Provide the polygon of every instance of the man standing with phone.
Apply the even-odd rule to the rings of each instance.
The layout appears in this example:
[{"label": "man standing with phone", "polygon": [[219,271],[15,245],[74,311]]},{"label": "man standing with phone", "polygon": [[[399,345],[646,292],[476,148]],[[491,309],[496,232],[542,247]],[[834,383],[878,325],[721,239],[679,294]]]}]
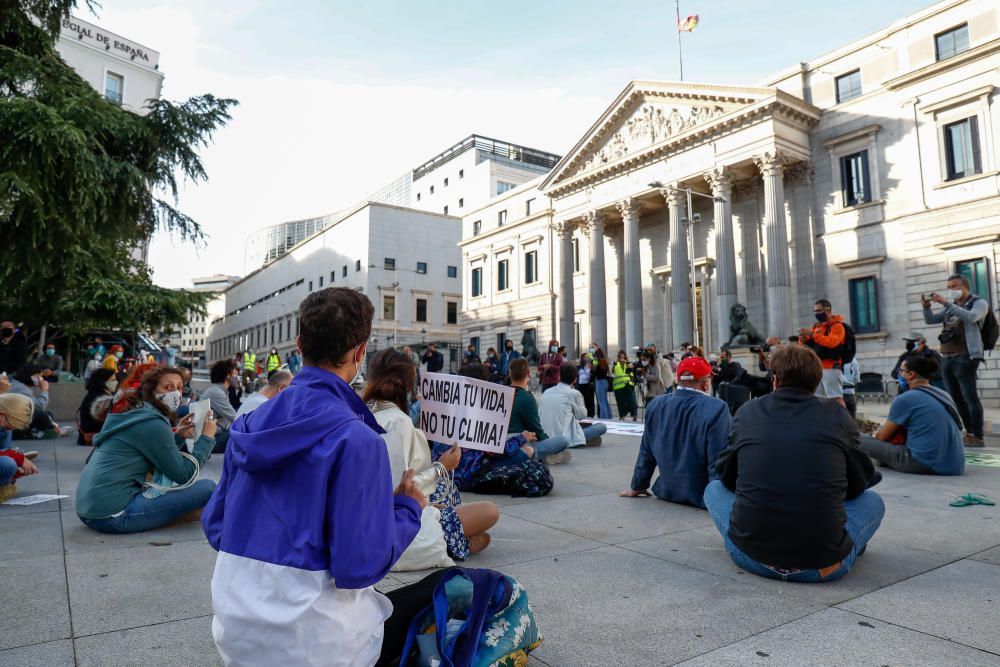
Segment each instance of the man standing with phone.
[{"label": "man standing with phone", "polygon": [[[984,447],[984,421],[983,410],[977,387],[977,370],[983,359],[984,349],[981,327],[989,312],[988,301],[970,293],[968,279],[960,274],[955,274],[948,277],[945,291],[931,294],[929,299],[924,295],[920,295],[924,319],[927,324],[943,324],[942,332],[938,336],[943,364],[942,373],[946,389],[955,403],[965,428],[964,443],[966,447]],[[942,310],[932,311],[932,302],[942,306]]]}]

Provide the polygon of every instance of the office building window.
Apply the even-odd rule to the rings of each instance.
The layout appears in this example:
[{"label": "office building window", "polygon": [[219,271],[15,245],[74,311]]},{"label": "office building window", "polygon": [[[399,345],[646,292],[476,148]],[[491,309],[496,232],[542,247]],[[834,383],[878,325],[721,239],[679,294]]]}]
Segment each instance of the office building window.
[{"label": "office building window", "polygon": [[988,300],[991,296],[990,283],[987,268],[987,260],[983,258],[972,259],[956,262],[955,267],[955,272],[965,277],[969,282],[969,289],[971,293]]},{"label": "office building window", "polygon": [[434,194],[435,190],[434,186],[432,184],[429,189],[429,193],[432,194]]},{"label": "office building window", "polygon": [[344,265],[342,269],[342,275],[343,277],[347,277],[348,273],[348,266],[346,265]]},{"label": "office building window", "polygon": [[446,323],[451,325],[457,324],[457,312],[458,306],[457,302],[453,301],[449,301],[446,305]]},{"label": "office building window", "polygon": [[417,298],[416,301],[416,316],[415,318],[417,322],[427,322],[427,300],[424,298]]},{"label": "office building window", "polygon": [[507,210],[502,210],[498,212],[498,226],[503,226],[507,221]]},{"label": "office building window", "polygon": [[335,281],[335,271],[331,271],[330,274],[329,280],[332,285]]},{"label": "office building window", "polygon": [[118,105],[123,103],[124,76],[111,72],[106,72],[105,77],[105,95],[106,99]]},{"label": "office building window", "polygon": [[416,196],[416,199],[418,202],[421,201],[421,193],[418,192]]},{"label": "office building window", "polygon": [[383,297],[383,303],[382,320],[395,320],[396,316],[395,305],[395,295],[384,294]]},{"label": "office building window", "polygon": [[471,270],[471,297],[477,297],[482,295],[482,267],[478,267]]},{"label": "office building window", "polygon": [[444,187],[448,187],[449,183],[449,180],[446,176],[443,181],[443,185]]},{"label": "office building window", "polygon": [[324,283],[324,277],[322,276],[320,276],[318,280],[318,285],[321,289],[323,287]]},{"label": "office building window", "polygon": [[524,276],[525,284],[529,285],[535,283],[538,279],[537,264],[538,252],[536,249],[525,253],[525,272]]},{"label": "office building window", "polygon": [[445,205],[443,208],[443,213],[444,215],[448,215],[449,210],[449,206]]},{"label": "office building window", "polygon": [[868,151],[866,150],[840,158],[841,175],[844,206],[854,206],[872,201],[870,182]]},{"label": "office building window", "polygon": [[844,102],[853,98],[860,96],[862,92],[860,70],[855,70],[836,78],[836,98],[838,103]]},{"label": "office building window", "polygon": [[472,231],[473,235],[477,235],[481,232],[481,228],[482,224],[481,220],[477,220],[472,223]]},{"label": "office building window", "polygon": [[963,52],[969,49],[969,40],[968,25],[964,24],[945,32],[935,35],[936,60],[941,61],[950,58]]},{"label": "office building window", "polygon": [[386,257],[384,260],[384,268],[387,270],[395,270],[395,258]]},{"label": "office building window", "polygon": [[361,260],[356,260],[356,272],[360,272],[361,270]]},{"label": "office building window", "polygon": [[944,137],[946,180],[954,180],[977,174],[982,173],[981,155],[978,126],[978,120],[975,116],[963,120],[945,125],[943,129]]},{"label": "office building window", "polygon": [[464,168],[463,170],[459,170],[458,175],[459,179],[465,178],[464,177]]},{"label": "office building window", "polygon": [[308,286],[308,290],[309,292],[313,291],[313,281],[309,281]]},{"label": "office building window", "polygon": [[458,201],[458,206],[459,208],[463,208],[464,206],[464,198],[460,198]]},{"label": "office building window", "polygon": [[499,355],[505,351],[506,333],[496,333],[496,349]]},{"label": "office building window", "polygon": [[532,210],[533,204],[535,200],[534,198],[527,200],[525,204],[525,216],[529,216],[532,214]]},{"label": "office building window", "polygon": [[509,288],[508,275],[509,263],[509,259],[504,259],[497,262],[497,291],[504,291]]},{"label": "office building window", "polygon": [[506,182],[498,181],[497,183],[496,194],[499,195],[504,193],[516,187],[516,184]]},{"label": "office building window", "polygon": [[457,266],[447,266],[447,278],[457,278],[458,271],[457,270]]},{"label": "office building window", "polygon": [[572,241],[573,263],[573,271],[578,272],[581,270],[580,265],[579,238],[573,238]]},{"label": "office building window", "polygon": [[857,333],[871,333],[879,331],[878,305],[876,282],[876,278],[871,276],[849,280],[849,297],[852,329]]},{"label": "office building window", "polygon": [[416,273],[421,274],[427,274],[427,262],[416,262]]}]

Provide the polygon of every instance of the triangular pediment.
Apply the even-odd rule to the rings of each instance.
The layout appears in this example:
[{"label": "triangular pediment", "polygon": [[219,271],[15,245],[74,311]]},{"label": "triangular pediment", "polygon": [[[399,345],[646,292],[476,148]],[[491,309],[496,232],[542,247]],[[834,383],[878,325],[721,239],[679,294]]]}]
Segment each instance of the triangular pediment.
[{"label": "triangular pediment", "polygon": [[571,151],[561,160],[540,186],[544,191],[584,174],[596,171],[689,132],[775,96],[775,89],[708,85],[674,82],[645,82],[633,81],[623,91]]}]

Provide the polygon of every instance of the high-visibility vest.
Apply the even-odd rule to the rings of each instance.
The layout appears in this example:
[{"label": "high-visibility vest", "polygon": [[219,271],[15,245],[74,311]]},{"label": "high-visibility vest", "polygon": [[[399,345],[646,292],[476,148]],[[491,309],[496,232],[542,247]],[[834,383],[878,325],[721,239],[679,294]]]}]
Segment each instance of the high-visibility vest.
[{"label": "high-visibility vest", "polygon": [[243,357],[243,366],[244,370],[255,371],[256,369],[256,357],[255,353],[251,353],[247,354],[245,353]]},{"label": "high-visibility vest", "polygon": [[622,389],[633,385],[631,377],[628,373],[628,365],[620,362],[615,362],[613,369],[613,376],[612,389],[615,390]]},{"label": "high-visibility vest", "polygon": [[269,374],[271,371],[279,369],[281,365],[281,359],[279,354],[273,354],[268,356],[267,360],[266,369]]}]

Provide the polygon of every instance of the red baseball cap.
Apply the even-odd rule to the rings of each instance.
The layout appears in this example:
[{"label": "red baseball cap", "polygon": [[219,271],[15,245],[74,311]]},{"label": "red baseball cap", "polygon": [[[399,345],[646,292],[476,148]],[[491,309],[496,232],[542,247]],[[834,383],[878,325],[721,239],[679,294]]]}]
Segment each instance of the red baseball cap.
[{"label": "red baseball cap", "polygon": [[701,379],[712,375],[712,370],[710,364],[704,359],[700,357],[694,356],[682,360],[678,365],[676,373],[678,380],[688,381]]}]

